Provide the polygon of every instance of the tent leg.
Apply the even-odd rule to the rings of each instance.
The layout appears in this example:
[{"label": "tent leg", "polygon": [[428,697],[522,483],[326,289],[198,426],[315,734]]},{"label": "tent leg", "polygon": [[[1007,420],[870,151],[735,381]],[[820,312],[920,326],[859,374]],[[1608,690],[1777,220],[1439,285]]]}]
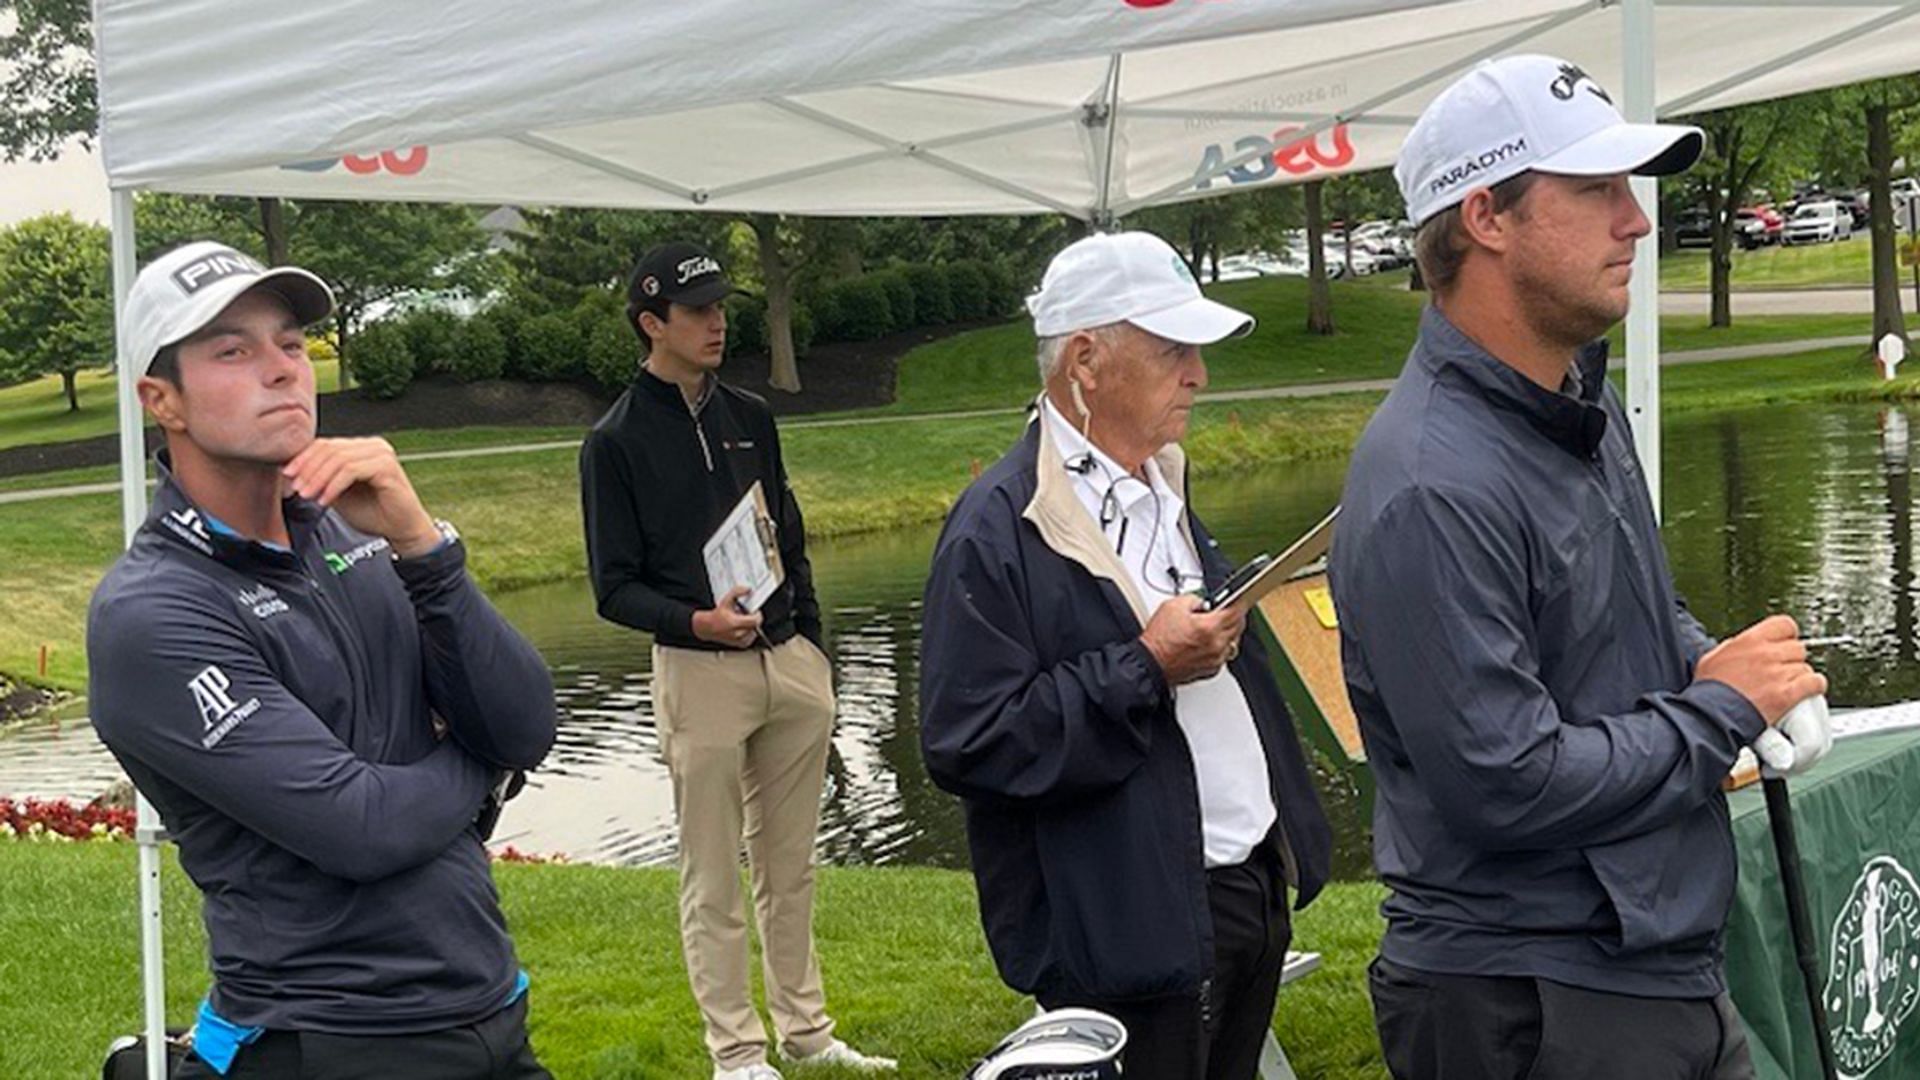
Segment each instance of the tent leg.
[{"label": "tent leg", "polygon": [[[160,878],[162,830],[158,814],[143,794],[136,794],[137,811],[136,840],[138,854],[146,1071],[148,1077],[166,1076],[166,1048]],[[122,357],[117,369],[123,524],[125,539],[130,545],[147,512],[144,430],[143,416],[134,387],[138,375]],[[117,189],[111,193],[111,250],[116,317],[124,317],[126,300],[136,271],[133,196],[129,190]]]},{"label": "tent leg", "polygon": [[[1626,328],[1628,415],[1656,519],[1662,515],[1662,486],[1659,311],[1659,203],[1656,179],[1636,176],[1631,181],[1633,192],[1652,225],[1649,234],[1637,242],[1630,286],[1630,305]],[[1655,0],[1622,0],[1623,26],[1624,117],[1630,122],[1645,123],[1656,120],[1655,53]]]}]

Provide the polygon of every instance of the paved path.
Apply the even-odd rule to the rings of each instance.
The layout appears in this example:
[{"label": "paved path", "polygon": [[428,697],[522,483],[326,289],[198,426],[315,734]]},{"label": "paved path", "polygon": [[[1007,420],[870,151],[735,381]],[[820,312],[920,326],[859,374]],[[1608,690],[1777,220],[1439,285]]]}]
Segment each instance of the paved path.
[{"label": "paved path", "polygon": [[[1744,316],[1831,314],[1871,314],[1873,308],[1872,291],[1866,288],[1807,288],[1794,290],[1766,291],[1735,291],[1731,294],[1733,311],[1736,318]],[[1662,292],[1660,304],[1662,313],[1668,315],[1707,315],[1710,311],[1710,295],[1707,291]],[[1911,318],[1913,310],[1913,293],[1910,279],[1903,275],[1902,305]]]},{"label": "paved path", "polygon": [[[1733,346],[1673,353],[1663,356],[1663,366],[1769,357],[1861,344],[1859,336]],[[1351,393],[1380,393],[1392,388],[1392,379],[1372,379],[1223,391],[1200,395],[1201,403],[1210,403],[1326,396]],[[969,419],[1017,414],[1024,408],[991,408],[965,411],[814,419],[799,418],[780,422],[783,430],[874,426],[931,420]],[[561,440],[418,452],[400,455],[403,462],[472,458],[576,449],[580,440]],[[101,482],[45,488],[0,492],[0,505],[46,499],[118,492],[119,482]]]}]

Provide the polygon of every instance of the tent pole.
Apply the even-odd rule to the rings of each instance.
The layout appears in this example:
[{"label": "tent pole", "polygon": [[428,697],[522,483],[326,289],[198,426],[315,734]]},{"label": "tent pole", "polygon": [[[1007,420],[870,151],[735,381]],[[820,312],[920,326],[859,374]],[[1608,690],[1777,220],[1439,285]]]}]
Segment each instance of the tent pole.
[{"label": "tent pole", "polygon": [[[1659,205],[1657,179],[1633,176],[1631,186],[1652,227],[1637,243],[1632,271],[1626,329],[1627,375],[1627,408],[1637,451],[1657,521],[1662,513],[1659,308]],[[1655,0],[1622,0],[1623,32],[1624,114],[1629,122],[1650,123],[1656,120],[1655,49]]]},{"label": "tent pole", "polygon": [[[136,792],[136,840],[138,860],[146,1069],[147,1077],[164,1076],[166,1059],[160,877],[161,824],[157,813],[142,793]],[[147,514],[146,463],[143,416],[134,387],[138,374],[123,355],[116,366],[124,540],[130,545]],[[129,189],[114,189],[111,194],[111,257],[116,319],[122,318],[136,269],[133,195]]]}]

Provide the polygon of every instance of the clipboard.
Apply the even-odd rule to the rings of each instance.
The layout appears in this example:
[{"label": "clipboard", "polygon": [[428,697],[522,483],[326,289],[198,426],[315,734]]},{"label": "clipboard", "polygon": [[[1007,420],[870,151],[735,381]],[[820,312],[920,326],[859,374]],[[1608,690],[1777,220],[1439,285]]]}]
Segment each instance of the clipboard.
[{"label": "clipboard", "polygon": [[713,597],[716,603],[737,586],[748,589],[740,604],[746,613],[757,611],[778,589],[784,580],[784,568],[781,560],[775,527],[769,512],[762,484],[756,480],[703,546],[703,556]]},{"label": "clipboard", "polygon": [[[1262,561],[1264,555],[1251,561],[1228,581],[1216,599],[1210,599],[1206,607],[1209,612],[1235,606],[1248,611],[1267,595],[1329,552],[1339,509],[1337,505],[1325,518],[1276,557]],[[1239,581],[1248,571],[1253,570],[1252,574]]]}]

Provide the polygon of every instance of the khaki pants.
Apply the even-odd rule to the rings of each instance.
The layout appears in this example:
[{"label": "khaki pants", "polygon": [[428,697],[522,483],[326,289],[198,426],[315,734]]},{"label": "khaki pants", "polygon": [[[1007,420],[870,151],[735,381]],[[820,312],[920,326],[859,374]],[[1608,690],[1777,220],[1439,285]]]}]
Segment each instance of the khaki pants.
[{"label": "khaki pants", "polygon": [[798,634],[776,648],[714,652],[659,646],[653,648],[654,703],[661,743],[672,778],[679,831],[680,919],[683,950],[693,994],[705,1018],[707,1046],[718,1067],[735,1068],[766,1060],[766,1033],[751,1000],[748,944],[738,858],[744,836],[761,939],[767,1003],[784,1052],[804,1055],[822,1050],[833,1038],[812,938],[813,853],[834,710],[830,663],[820,649]]}]

